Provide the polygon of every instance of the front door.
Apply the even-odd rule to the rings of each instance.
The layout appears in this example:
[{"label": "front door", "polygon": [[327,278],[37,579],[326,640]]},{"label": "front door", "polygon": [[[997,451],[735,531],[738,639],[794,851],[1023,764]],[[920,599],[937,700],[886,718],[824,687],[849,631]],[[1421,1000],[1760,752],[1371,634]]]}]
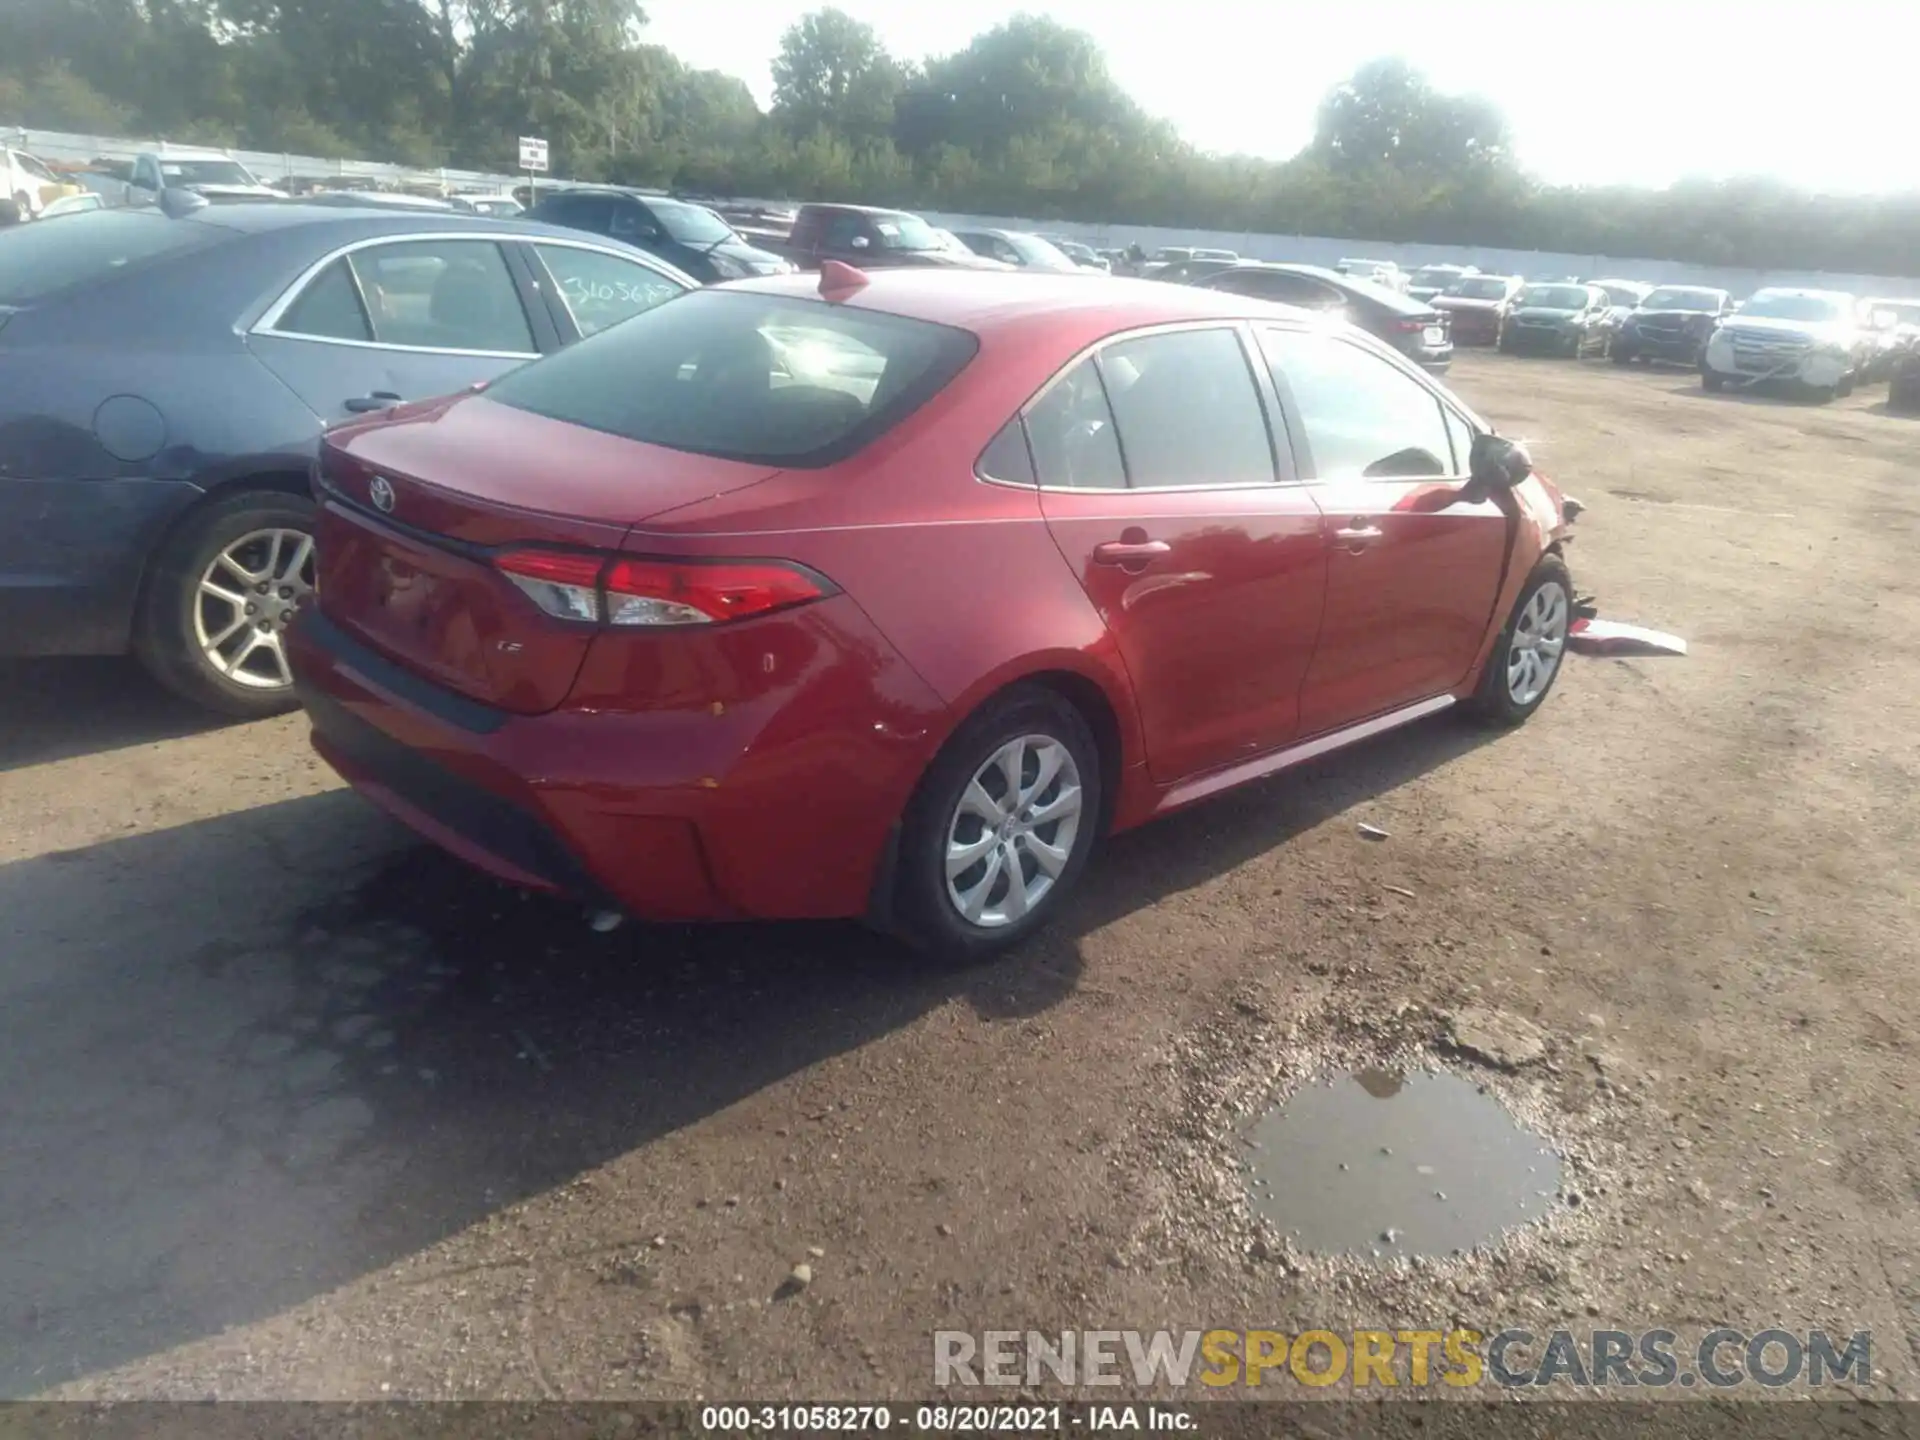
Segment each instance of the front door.
[{"label": "front door", "polygon": [[1134,687],[1151,776],[1162,785],[1282,746],[1299,731],[1298,698],[1320,623],[1327,562],[1318,510],[1306,488],[1292,482],[1290,457],[1274,453],[1262,391],[1239,328],[1222,326],[1148,333],[1115,341],[1059,378],[1025,413],[1044,514],[1053,537],[1115,639]]},{"label": "front door", "polygon": [[1455,688],[1466,678],[1490,623],[1511,537],[1510,519],[1495,500],[1471,500],[1464,495],[1471,426],[1426,380],[1350,339],[1319,332],[1263,327],[1259,339],[1288,412],[1299,467],[1328,523],[1330,540],[1326,614],[1300,699],[1302,732],[1322,733]]},{"label": "front door", "polygon": [[526,304],[532,288],[510,269],[502,246],[486,239],[440,237],[386,241],[344,254],[313,276],[299,291],[271,309],[247,339],[255,354],[327,423],[373,412],[392,404],[453,393],[496,376],[554,347],[554,325],[544,306]]}]

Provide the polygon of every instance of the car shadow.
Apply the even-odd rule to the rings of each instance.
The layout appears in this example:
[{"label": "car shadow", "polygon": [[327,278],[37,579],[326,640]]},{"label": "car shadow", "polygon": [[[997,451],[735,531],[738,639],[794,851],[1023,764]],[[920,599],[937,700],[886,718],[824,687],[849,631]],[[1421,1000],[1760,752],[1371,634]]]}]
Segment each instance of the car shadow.
[{"label": "car shadow", "polygon": [[1900,421],[1913,422],[1920,421],[1920,409],[1902,410],[1894,408],[1889,400],[1884,399],[1864,408],[1864,413],[1887,417]]},{"label": "car shadow", "polygon": [[495,1213],[956,1002],[988,1021],[1038,1014],[1071,998],[1082,978],[1080,936],[1281,846],[1303,830],[1466,753],[1488,737],[1443,717],[1111,841],[1054,927],[1008,956],[974,968],[941,967],[849,923],[636,926],[595,934],[575,907],[503,887],[406,835],[349,791],[328,792],[0,866],[0,1377],[0,1397],[29,1394],[287,1309],[453,1236]]},{"label": "car shadow", "polygon": [[0,772],[204,732],[238,722],[194,706],[158,685],[133,661],[122,658],[0,660]]}]

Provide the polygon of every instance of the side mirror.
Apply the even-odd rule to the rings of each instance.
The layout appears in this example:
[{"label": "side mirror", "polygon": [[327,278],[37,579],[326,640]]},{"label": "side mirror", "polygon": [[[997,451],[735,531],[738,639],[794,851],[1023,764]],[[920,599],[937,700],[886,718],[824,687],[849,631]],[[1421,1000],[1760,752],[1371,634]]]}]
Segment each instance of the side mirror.
[{"label": "side mirror", "polygon": [[1469,472],[1473,488],[1483,494],[1516,487],[1532,473],[1530,456],[1521,445],[1497,435],[1483,433],[1475,435],[1470,449]]}]

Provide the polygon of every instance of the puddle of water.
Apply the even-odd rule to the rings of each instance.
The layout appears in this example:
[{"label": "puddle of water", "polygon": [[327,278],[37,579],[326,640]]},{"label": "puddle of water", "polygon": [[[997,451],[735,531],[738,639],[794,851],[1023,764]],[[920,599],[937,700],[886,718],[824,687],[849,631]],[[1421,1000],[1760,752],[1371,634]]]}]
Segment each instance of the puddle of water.
[{"label": "puddle of water", "polygon": [[1454,1254],[1538,1218],[1551,1208],[1561,1179],[1560,1157],[1473,1083],[1449,1073],[1368,1071],[1309,1086],[1255,1121],[1247,1132],[1249,1193],[1253,1209],[1307,1252],[1381,1257]]}]

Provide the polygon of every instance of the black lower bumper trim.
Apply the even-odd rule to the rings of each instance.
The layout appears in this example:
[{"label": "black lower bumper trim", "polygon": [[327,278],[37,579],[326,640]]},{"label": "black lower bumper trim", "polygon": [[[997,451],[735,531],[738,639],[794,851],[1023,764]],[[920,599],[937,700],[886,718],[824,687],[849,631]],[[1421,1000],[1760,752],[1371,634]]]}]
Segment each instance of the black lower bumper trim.
[{"label": "black lower bumper trim", "polygon": [[573,854],[545,824],[521,807],[460,777],[356,715],[329,696],[296,682],[296,690],[317,734],[353,766],[409,804],[496,857],[567,894],[587,899],[599,899],[600,888]]}]

